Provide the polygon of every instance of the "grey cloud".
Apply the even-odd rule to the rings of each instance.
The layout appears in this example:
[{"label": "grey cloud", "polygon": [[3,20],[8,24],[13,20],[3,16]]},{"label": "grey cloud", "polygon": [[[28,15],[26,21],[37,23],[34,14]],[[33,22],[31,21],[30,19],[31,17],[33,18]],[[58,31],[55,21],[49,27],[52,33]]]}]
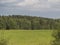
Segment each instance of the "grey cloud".
[{"label": "grey cloud", "polygon": [[51,6],[53,8],[60,9],[60,3],[52,3]]},{"label": "grey cloud", "polygon": [[[29,7],[33,9],[35,7],[38,7],[39,9],[43,7],[46,8],[50,7],[51,8],[58,8],[56,9],[60,8],[60,2],[56,3],[48,2],[48,0],[39,0],[39,3],[37,4],[31,5],[33,6],[29,5],[25,7],[22,7],[25,8],[27,7],[28,9]],[[24,1],[25,0],[15,0],[17,1],[11,0],[12,1],[14,2],[9,2],[6,0],[0,0],[0,7],[17,7],[18,9],[19,5],[18,7],[17,4]],[[2,3],[2,1],[5,1],[6,3]],[[8,2],[6,2],[6,1],[7,1]],[[34,5],[35,5],[36,6],[34,6]],[[21,9],[21,6],[20,7]],[[37,8],[35,8],[35,9],[36,9]],[[10,1],[10,0],[9,0],[9,1]]]},{"label": "grey cloud", "polygon": [[[13,1],[11,0],[13,2],[7,2],[10,1],[10,0],[0,0],[0,7],[5,7],[12,6],[16,6],[16,4],[23,1],[24,0],[19,0]],[[4,2],[6,3],[1,3]]]},{"label": "grey cloud", "polygon": [[[35,5],[34,3],[35,7],[34,6],[31,6],[32,5],[24,6],[23,8],[22,6],[17,6],[18,3],[23,2],[24,0],[18,0],[16,2],[9,2],[9,3],[7,2],[6,3],[1,3],[1,1],[4,1],[4,0],[0,0],[0,14],[6,14],[7,13],[7,14],[26,14],[26,15],[37,15],[37,16],[54,17],[55,16],[55,17],[59,17],[60,14],[60,10],[59,9],[60,9],[60,3],[52,3],[52,2],[48,2],[48,0],[39,0],[40,2],[38,4]],[[42,6],[46,6],[43,9]],[[47,6],[50,6],[50,8],[47,8]],[[56,10],[57,8],[58,10]],[[40,5],[40,4],[42,4]],[[40,6],[41,6],[41,7]],[[36,8],[35,8],[36,7]],[[42,8],[42,9],[41,8]],[[57,15],[57,16],[56,16]]]}]

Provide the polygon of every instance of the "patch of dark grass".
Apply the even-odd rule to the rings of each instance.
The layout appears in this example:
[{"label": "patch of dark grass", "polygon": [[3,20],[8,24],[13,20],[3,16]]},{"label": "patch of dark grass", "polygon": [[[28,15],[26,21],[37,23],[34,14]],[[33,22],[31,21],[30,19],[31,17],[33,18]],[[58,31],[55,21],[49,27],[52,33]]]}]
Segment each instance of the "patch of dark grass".
[{"label": "patch of dark grass", "polygon": [[7,40],[5,39],[1,39],[0,41],[0,45],[8,45]]}]

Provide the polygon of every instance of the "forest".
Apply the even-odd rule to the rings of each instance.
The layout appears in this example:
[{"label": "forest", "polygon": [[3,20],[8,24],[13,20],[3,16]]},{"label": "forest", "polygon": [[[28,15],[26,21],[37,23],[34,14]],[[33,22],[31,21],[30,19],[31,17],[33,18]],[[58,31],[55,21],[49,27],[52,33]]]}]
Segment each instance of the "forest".
[{"label": "forest", "polygon": [[4,29],[7,30],[12,29],[16,29],[29,30],[38,30],[43,29],[46,30],[44,29],[51,30],[55,30],[60,29],[59,26],[60,28],[60,19],[55,19],[42,17],[32,16],[28,16],[16,15],[10,15],[8,16],[0,16],[0,29]]},{"label": "forest", "polygon": [[[22,15],[8,15],[8,16],[0,16],[0,45],[29,45],[30,44],[30,45],[60,45],[60,19],[46,18],[45,17],[37,17],[37,16],[27,16],[25,15],[25,16],[22,16]],[[53,39],[55,39],[53,40]],[[13,40],[11,41],[11,40]],[[12,41],[13,41],[13,42]]]}]

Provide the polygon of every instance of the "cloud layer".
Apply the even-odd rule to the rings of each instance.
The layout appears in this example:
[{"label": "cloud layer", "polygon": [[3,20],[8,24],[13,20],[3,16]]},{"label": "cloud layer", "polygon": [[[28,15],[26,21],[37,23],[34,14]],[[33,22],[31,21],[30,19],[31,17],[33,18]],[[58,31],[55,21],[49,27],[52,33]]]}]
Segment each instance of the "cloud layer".
[{"label": "cloud layer", "polygon": [[50,2],[55,3],[60,2],[60,0],[47,0]]},{"label": "cloud layer", "polygon": [[0,0],[1,3],[7,3],[16,2],[18,0]]},{"label": "cloud layer", "polygon": [[51,8],[56,8],[56,9],[60,8],[60,0],[0,0],[0,8],[2,5],[7,6],[12,6],[21,7],[26,8],[24,7],[33,9],[35,8],[36,9],[48,8],[46,9]]},{"label": "cloud layer", "polygon": [[[47,14],[47,12],[51,12],[49,13],[50,16],[50,13],[55,12],[55,13],[60,11],[60,0],[0,0],[0,15],[1,13],[3,14],[4,13],[8,12],[9,14],[11,13],[11,14],[21,14],[22,13],[22,14],[30,14],[30,12],[33,12],[31,14],[37,14],[36,12],[39,12],[38,14],[40,15],[42,11],[44,13]],[[57,13],[60,14],[60,13]],[[34,13],[35,12],[35,13]],[[52,15],[52,14],[51,15]],[[57,15],[57,14],[56,14]]]},{"label": "cloud layer", "polygon": [[49,8],[50,5],[49,5],[47,0],[24,0],[24,1],[17,4],[19,6],[27,7],[38,8]]},{"label": "cloud layer", "polygon": [[44,8],[60,8],[60,0],[24,0],[24,1],[17,4],[19,6],[25,7],[26,5],[26,7],[39,8],[39,9]]}]

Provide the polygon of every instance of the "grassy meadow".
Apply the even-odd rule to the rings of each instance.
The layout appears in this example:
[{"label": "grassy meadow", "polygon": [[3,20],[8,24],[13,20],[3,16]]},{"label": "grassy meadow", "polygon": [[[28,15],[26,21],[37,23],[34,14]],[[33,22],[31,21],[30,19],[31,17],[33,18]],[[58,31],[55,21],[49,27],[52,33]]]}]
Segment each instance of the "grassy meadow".
[{"label": "grassy meadow", "polygon": [[51,37],[53,31],[49,30],[0,30],[0,39],[3,38],[7,39],[8,45],[52,45],[50,44],[53,39],[52,35]]}]

